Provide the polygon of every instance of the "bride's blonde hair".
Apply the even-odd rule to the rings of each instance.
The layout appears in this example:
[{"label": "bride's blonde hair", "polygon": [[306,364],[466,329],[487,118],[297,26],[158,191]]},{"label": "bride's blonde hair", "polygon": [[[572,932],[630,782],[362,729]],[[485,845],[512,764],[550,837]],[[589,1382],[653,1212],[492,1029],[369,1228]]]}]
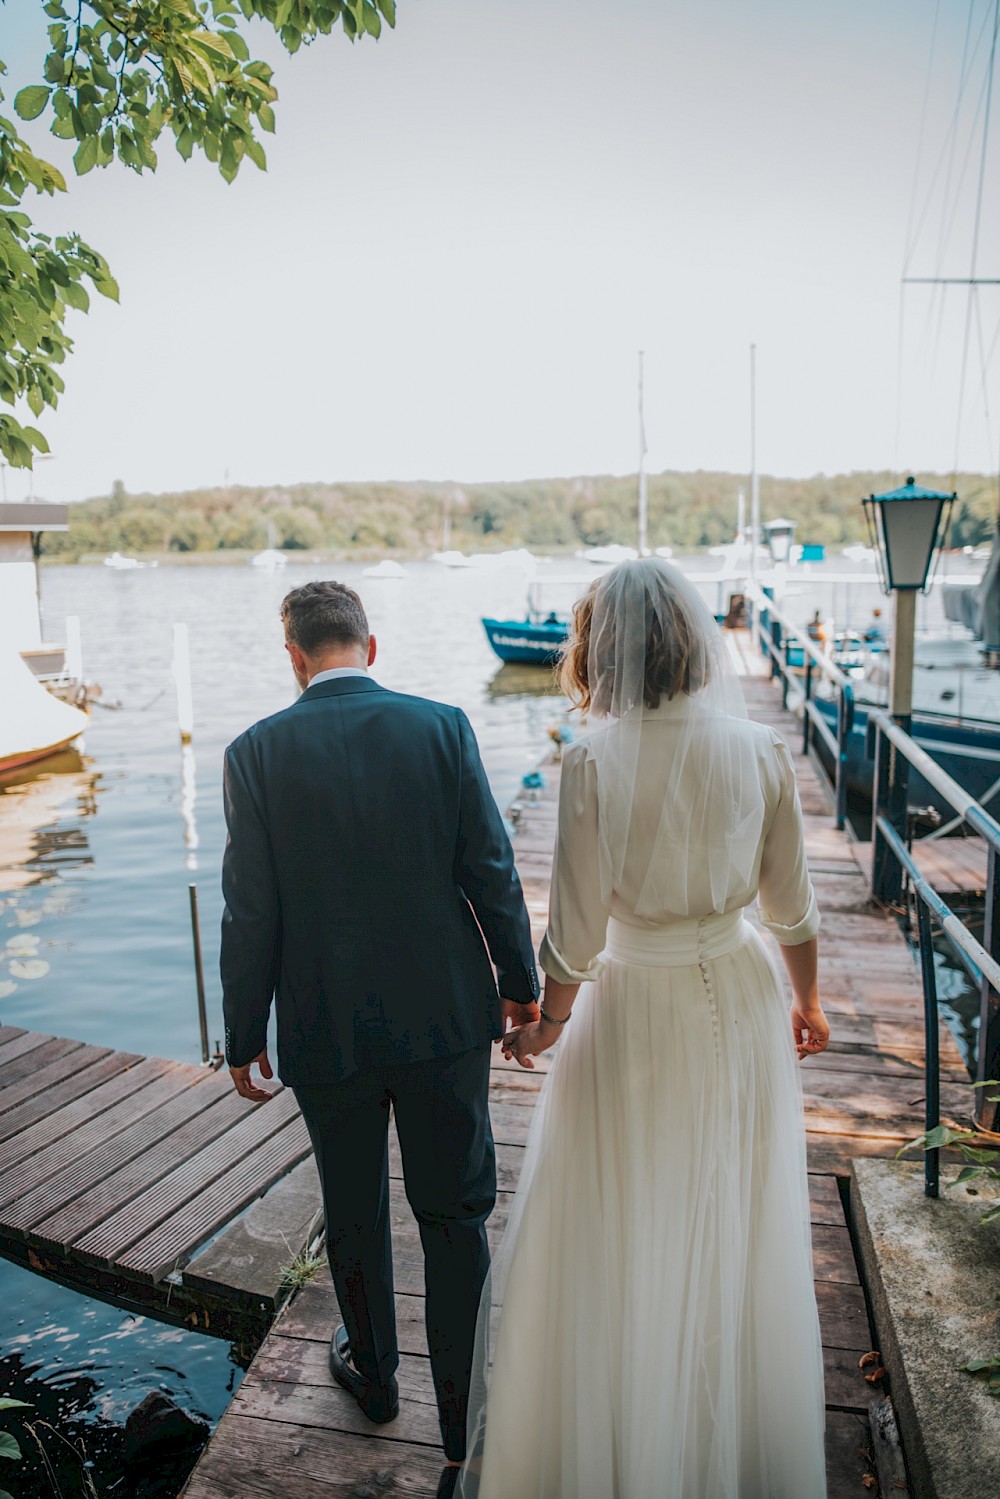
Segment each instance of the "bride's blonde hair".
[{"label": "bride's blonde hair", "polygon": [[[664,569],[656,569],[659,608],[652,610],[647,638],[642,700],[647,708],[656,709],[664,695],[669,702],[680,694],[692,695],[706,685],[708,678],[708,661],[690,616],[680,599],[664,583]],[[559,673],[561,689],[578,709],[606,716],[611,710],[615,692],[616,639],[613,621],[605,619],[600,646],[600,667],[596,684],[591,679],[594,609],[600,593],[614,577],[614,572],[595,580],[574,607],[572,630],[563,647]]]}]

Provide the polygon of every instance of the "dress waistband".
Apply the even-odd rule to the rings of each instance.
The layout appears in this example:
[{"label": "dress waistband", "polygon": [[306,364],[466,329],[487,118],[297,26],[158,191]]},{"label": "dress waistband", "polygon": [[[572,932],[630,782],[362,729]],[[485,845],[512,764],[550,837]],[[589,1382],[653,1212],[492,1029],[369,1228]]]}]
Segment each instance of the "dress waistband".
[{"label": "dress waistband", "polygon": [[717,958],[736,949],[746,941],[752,930],[741,909],[730,913],[714,914],[701,918],[682,918],[657,928],[639,928],[613,918],[609,918],[604,955],[609,959],[640,966],[661,967],[686,966]]}]

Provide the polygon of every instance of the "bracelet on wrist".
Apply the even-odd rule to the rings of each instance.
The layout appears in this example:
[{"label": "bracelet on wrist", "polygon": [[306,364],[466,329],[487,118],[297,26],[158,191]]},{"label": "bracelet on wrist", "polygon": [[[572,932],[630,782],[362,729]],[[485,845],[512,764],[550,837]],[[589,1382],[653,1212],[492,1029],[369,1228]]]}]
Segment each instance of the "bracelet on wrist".
[{"label": "bracelet on wrist", "polygon": [[562,1027],[568,1022],[571,1017],[571,1010],[564,1018],[560,1019],[551,1015],[545,1010],[544,1005],[540,1005],[540,1018],[550,1024],[558,1027]]}]

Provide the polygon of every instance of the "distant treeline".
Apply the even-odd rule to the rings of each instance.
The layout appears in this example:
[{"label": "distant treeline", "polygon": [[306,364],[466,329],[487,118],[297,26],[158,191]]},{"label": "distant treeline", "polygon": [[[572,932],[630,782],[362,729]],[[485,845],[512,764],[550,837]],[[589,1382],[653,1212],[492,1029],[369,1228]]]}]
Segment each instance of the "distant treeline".
[{"label": "distant treeline", "polygon": [[[447,545],[468,551],[523,547],[557,551],[617,542],[635,544],[637,478],[603,476],[457,486],[451,483],[399,482],[351,484],[311,483],[265,488],[234,486],[161,495],[131,494],[116,480],[110,495],[71,505],[69,532],[45,534],[44,554],[70,560],[117,550],[127,553],[189,553],[233,549],[252,552],[270,544],[286,549],[419,555]],[[805,479],[760,478],[762,518],[785,516],[796,522],[796,540],[835,547],[867,538],[860,497],[901,483],[900,475],[872,472]],[[747,481],[731,474],[699,472],[651,475],[648,481],[650,545],[690,550],[731,541],[737,525],[738,491]],[[997,480],[979,475],[960,475],[951,545],[976,545],[992,538],[997,508]],[[917,482],[951,490],[951,477],[921,474]]]}]

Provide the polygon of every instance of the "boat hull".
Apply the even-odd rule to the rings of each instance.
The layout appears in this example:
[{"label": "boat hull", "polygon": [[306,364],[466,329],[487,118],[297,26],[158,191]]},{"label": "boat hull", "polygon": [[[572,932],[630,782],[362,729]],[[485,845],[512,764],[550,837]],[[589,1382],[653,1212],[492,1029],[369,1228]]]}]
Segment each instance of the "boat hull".
[{"label": "boat hull", "polygon": [[[1000,725],[950,721],[946,718],[913,714],[911,734],[918,746],[931,756],[947,774],[995,815],[1000,807],[1000,789],[995,789],[1000,776]],[[863,705],[855,709],[855,721],[848,743],[847,774],[849,791],[870,803],[875,763],[868,751],[868,713]],[[948,821],[955,815],[953,808],[919,773],[911,769],[908,787],[908,802],[911,807],[933,807]],[[817,700],[818,707],[834,733],[836,729],[836,704]],[[816,750],[827,771],[832,774],[832,758],[825,744],[817,739]]]},{"label": "boat hull", "polygon": [[492,649],[502,662],[553,668],[558,662],[569,630],[565,623],[535,623],[525,620],[499,620],[484,618],[482,624]]}]

